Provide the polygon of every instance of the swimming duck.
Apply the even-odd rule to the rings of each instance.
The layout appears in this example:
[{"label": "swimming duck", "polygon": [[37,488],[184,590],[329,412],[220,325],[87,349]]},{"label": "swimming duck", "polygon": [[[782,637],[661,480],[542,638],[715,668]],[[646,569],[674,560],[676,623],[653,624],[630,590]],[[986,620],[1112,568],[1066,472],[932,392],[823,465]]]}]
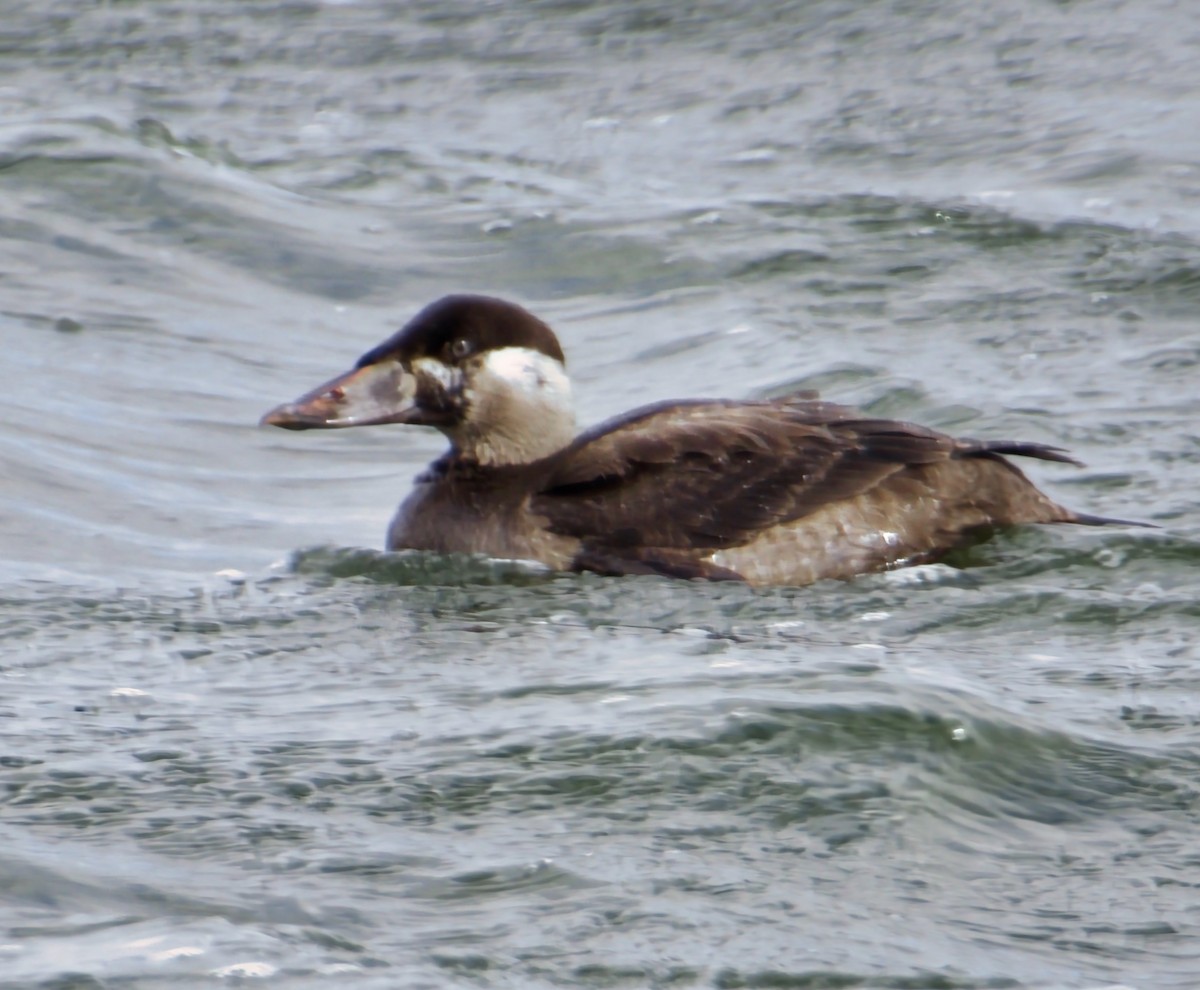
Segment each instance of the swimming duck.
[{"label": "swimming duck", "polygon": [[397,333],[362,356],[352,370],[265,414],[261,423],[293,430],[342,428],[394,423],[434,427],[448,438],[451,448],[420,476],[390,525],[386,547],[537,560],[554,569],[742,581],[755,585],[799,585],[931,560],[993,527],[1032,523],[1121,524],[1125,521],[1072,512],[1041,493],[1005,455],[1079,464],[1060,449],[1038,443],[958,439],[912,423],[873,418],[804,393],[766,401],[682,400],[644,406],[576,435],[570,384],[559,340],[545,323],[515,303],[485,296],[452,295],[428,305]]}]

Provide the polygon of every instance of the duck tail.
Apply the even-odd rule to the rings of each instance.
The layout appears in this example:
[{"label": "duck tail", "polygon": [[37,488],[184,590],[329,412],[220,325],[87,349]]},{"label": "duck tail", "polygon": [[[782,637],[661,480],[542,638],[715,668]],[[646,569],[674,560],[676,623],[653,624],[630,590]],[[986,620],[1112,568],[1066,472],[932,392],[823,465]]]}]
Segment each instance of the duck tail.
[{"label": "duck tail", "polygon": [[1070,522],[1077,524],[1089,526],[1118,526],[1159,529],[1160,527],[1153,523],[1109,517],[1077,512],[1072,512]]},{"label": "duck tail", "polygon": [[1069,454],[1064,449],[1042,443],[1008,440],[993,440],[986,441],[970,440],[963,442],[967,445],[966,452],[970,455],[988,454],[1030,457],[1043,460],[1070,464],[1079,467],[1084,467],[1083,463]]},{"label": "duck tail", "polygon": [[[1061,448],[1034,442],[1003,440],[989,441],[965,440],[967,456],[1021,456],[1062,463],[1083,467],[1083,463]],[[1118,526],[1148,528],[1161,528],[1152,523],[1077,512],[1059,507],[1064,514],[1063,521],[1086,526]]]}]

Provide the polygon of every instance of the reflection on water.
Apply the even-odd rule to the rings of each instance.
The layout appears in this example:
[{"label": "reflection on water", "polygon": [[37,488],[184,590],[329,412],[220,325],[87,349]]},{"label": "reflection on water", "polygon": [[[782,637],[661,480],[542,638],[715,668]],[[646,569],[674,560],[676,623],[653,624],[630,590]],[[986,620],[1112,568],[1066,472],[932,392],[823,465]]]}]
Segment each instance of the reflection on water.
[{"label": "reflection on water", "polygon": [[[1199,70],[1172,4],[956,6],[700,3],[377,4],[19,3],[0,47],[0,369],[4,374],[0,767],[5,823],[0,984],[197,985],[291,974],[350,977],[361,986],[1191,986],[1196,967],[1188,837],[1195,828],[1195,313],[1198,159],[1189,93]],[[342,368],[441,292],[490,291],[526,302],[561,332],[585,424],[651,399],[688,395],[757,396],[796,387],[968,436],[1025,438],[1071,448],[1089,467],[1036,466],[1038,484],[1083,511],[1154,520],[1162,531],[1023,530],[960,553],[946,564],[798,590],[549,574],[520,564],[378,553],[387,521],[414,474],[441,451],[438,437],[389,429],[297,436],[255,428],[263,408]]]}]

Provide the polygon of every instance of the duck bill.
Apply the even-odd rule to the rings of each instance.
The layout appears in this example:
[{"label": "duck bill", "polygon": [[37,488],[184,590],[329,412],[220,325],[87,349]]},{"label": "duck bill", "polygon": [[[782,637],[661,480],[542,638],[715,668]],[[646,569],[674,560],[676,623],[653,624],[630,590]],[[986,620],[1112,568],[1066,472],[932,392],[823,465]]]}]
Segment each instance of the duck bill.
[{"label": "duck bill", "polygon": [[355,369],[329,381],[291,402],[282,404],[267,412],[259,423],[293,430],[343,428],[383,424],[412,422],[417,412],[415,380],[397,361],[387,360]]}]

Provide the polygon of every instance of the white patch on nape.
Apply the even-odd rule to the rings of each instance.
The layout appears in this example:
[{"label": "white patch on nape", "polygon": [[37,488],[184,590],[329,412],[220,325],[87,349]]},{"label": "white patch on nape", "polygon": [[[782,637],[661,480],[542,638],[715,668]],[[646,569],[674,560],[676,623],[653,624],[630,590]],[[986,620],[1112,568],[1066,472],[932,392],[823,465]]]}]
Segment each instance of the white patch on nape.
[{"label": "white patch on nape", "polygon": [[503,347],[486,352],[483,363],[483,371],[485,375],[505,383],[509,388],[524,394],[529,400],[542,404],[569,407],[571,392],[570,381],[561,362],[539,351],[522,347]]},{"label": "white patch on nape", "polygon": [[539,351],[520,347],[502,347],[483,353],[477,366],[468,369],[464,381],[464,420],[448,435],[461,452],[481,464],[493,465],[527,463],[549,455],[562,448],[574,438],[575,425],[570,382],[561,362]]}]

